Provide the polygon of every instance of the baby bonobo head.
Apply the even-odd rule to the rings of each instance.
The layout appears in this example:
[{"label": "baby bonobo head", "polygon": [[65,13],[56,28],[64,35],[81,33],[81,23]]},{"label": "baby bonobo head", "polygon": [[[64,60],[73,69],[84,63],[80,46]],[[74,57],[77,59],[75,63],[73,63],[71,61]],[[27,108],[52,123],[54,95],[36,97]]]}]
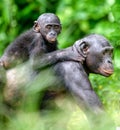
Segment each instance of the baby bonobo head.
[{"label": "baby bonobo head", "polygon": [[111,76],[109,75],[113,74],[114,69],[113,67],[112,58],[113,52],[113,48],[110,44],[108,40],[104,37],[100,35],[96,34],[91,34],[91,35],[84,37],[84,38],[77,41],[76,41],[74,45],[80,55],[81,55],[85,58],[84,65],[85,65],[88,72],[89,73],[94,73],[102,75],[108,77],[106,76]]},{"label": "baby bonobo head", "polygon": [[40,33],[41,33],[41,34],[44,38],[46,40],[50,43],[55,43],[57,39],[57,37],[60,33],[62,28],[61,25],[60,20],[55,14],[51,13],[45,13],[41,15],[40,15],[37,20],[37,21],[34,22],[34,27],[33,27],[35,32]]}]

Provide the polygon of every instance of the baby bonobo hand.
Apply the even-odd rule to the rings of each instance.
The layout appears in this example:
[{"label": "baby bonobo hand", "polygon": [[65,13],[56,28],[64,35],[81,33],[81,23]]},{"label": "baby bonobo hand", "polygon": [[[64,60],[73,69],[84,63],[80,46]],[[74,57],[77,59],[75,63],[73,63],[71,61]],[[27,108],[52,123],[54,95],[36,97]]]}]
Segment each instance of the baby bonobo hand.
[{"label": "baby bonobo hand", "polygon": [[89,44],[88,46],[87,42],[84,41],[80,39],[78,40],[73,44],[74,45],[65,49],[61,50],[61,52],[57,54],[58,59],[61,59],[63,61],[72,61],[81,62],[83,65],[83,63],[85,60],[85,59],[87,56],[89,52]]},{"label": "baby bonobo hand", "polygon": [[74,45],[71,47],[69,47],[69,51],[67,51],[68,55],[67,53],[67,58],[65,59],[72,60],[78,62],[79,62],[83,63],[85,59],[86,58],[82,55],[80,54],[82,53],[79,53]]},{"label": "baby bonobo hand", "polygon": [[[72,48],[72,51],[70,51],[70,57],[74,58],[73,59],[73,60],[81,62],[83,65],[83,63],[85,60],[85,59],[87,56],[89,52],[88,49],[89,46],[88,46],[87,42],[86,42],[82,40],[77,40],[73,45],[71,48]],[[71,55],[71,53],[72,53],[72,54]]]}]

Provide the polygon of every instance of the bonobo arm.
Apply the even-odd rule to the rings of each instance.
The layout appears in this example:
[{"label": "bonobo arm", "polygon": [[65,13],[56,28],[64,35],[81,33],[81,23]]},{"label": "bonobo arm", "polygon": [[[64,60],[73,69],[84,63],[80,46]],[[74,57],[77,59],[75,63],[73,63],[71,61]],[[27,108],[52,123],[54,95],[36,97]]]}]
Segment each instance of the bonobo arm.
[{"label": "bonobo arm", "polygon": [[85,109],[89,111],[92,111],[93,113],[97,113],[97,112],[102,110],[102,106],[100,101],[98,97],[92,88],[90,81],[89,81],[87,73],[85,72],[83,67],[81,63],[80,63],[69,61],[64,62],[66,61],[59,63],[58,63],[55,68],[55,70],[57,74],[64,83],[64,84],[67,88],[74,96],[77,100],[80,106],[82,105],[83,108],[83,105]]},{"label": "bonobo arm", "polygon": [[73,48],[75,47],[71,47],[64,49],[55,51],[50,53],[44,54],[40,55],[42,56],[32,57],[30,60],[31,64],[34,70],[35,69],[41,69],[54,64],[61,61],[70,61],[70,60],[74,61],[78,61],[82,63],[84,61],[84,57],[76,51],[77,50]]},{"label": "bonobo arm", "polygon": [[64,82],[65,87],[70,91],[77,101],[80,108],[82,108],[86,115],[89,121],[92,128],[92,129],[103,130],[109,129],[110,130],[115,130],[115,125],[114,123],[107,114],[104,110],[100,101],[98,97],[92,88],[91,84],[88,78],[88,76],[84,69],[82,64],[72,61],[63,61],[65,62],[58,63],[55,67],[55,71],[58,76],[62,82]]}]

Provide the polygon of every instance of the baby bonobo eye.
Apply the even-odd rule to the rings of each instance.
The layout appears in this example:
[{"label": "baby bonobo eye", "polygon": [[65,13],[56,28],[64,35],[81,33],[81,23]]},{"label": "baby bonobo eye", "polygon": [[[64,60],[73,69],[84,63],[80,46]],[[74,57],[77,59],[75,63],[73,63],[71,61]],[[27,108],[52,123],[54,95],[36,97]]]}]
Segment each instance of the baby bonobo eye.
[{"label": "baby bonobo eye", "polygon": [[54,25],[54,29],[56,30],[60,29],[59,25]]},{"label": "baby bonobo eye", "polygon": [[50,30],[52,27],[52,25],[48,25],[47,24],[46,29]]}]

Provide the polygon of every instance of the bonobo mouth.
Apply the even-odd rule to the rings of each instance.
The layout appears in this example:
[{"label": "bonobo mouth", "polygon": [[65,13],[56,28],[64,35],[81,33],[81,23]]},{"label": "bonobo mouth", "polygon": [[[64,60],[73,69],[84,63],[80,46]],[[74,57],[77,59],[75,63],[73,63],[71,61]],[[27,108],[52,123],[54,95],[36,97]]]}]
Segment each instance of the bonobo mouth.
[{"label": "bonobo mouth", "polygon": [[51,43],[52,42],[55,42],[56,40],[56,38],[50,38]]},{"label": "bonobo mouth", "polygon": [[114,71],[113,70],[109,70],[101,69],[101,72],[103,72],[105,76],[109,76],[113,74]]},{"label": "bonobo mouth", "polygon": [[47,39],[49,43],[53,43],[56,42],[56,38],[54,37],[50,37],[52,38],[47,37]]}]

